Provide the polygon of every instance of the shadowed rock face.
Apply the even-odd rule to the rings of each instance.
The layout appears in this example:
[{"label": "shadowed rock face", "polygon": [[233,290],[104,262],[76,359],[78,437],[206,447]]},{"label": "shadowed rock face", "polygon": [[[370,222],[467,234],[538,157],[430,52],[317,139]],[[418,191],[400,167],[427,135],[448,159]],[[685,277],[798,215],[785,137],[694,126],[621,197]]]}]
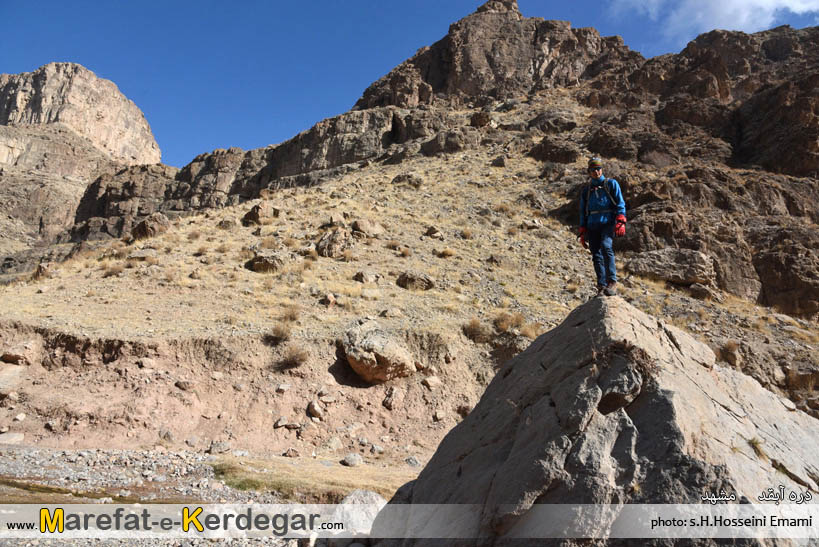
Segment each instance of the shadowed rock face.
[{"label": "shadowed rock face", "polygon": [[[573,311],[560,326],[536,339],[527,350],[505,364],[468,417],[448,434],[418,479],[402,487],[390,503],[433,504],[477,504],[483,507],[480,522],[473,531],[475,537],[493,538],[505,533],[526,534],[527,514],[535,504],[701,503],[702,493],[721,491],[752,501],[771,484],[783,484],[790,490],[819,489],[819,424],[745,375],[716,366],[713,351],[683,332],[641,312],[617,297],[595,299]],[[403,545],[424,545],[424,540],[406,540]]]}]

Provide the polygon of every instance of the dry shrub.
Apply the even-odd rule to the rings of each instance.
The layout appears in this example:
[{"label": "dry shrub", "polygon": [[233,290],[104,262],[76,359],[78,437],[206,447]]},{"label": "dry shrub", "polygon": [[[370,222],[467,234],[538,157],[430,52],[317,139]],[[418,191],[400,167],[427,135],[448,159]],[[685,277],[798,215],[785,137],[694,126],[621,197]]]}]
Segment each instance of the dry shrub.
[{"label": "dry shrub", "polygon": [[261,241],[260,246],[261,248],[270,249],[275,248],[277,245],[277,239],[274,237],[266,237]]},{"label": "dry shrub", "polygon": [[194,230],[187,235],[187,239],[190,241],[194,241],[200,238],[202,233],[197,230]]},{"label": "dry shrub", "polygon": [[274,368],[277,370],[287,370],[299,367],[306,363],[310,356],[308,350],[303,348],[298,348],[294,346],[290,346],[285,352],[281,359],[277,362]]},{"label": "dry shrub", "polygon": [[128,269],[133,269],[139,266],[140,260],[130,259],[125,262],[125,268]]},{"label": "dry shrub", "polygon": [[300,316],[301,312],[301,308],[296,304],[290,304],[285,306],[282,313],[281,317],[282,321],[293,322],[297,321]]},{"label": "dry shrub", "polygon": [[238,254],[238,259],[243,261],[248,260],[249,260],[255,256],[255,254],[253,250],[248,248],[243,248]]},{"label": "dry shrub", "polygon": [[525,318],[521,313],[517,312],[511,314],[506,312],[502,312],[496,316],[493,322],[494,326],[500,332],[506,332],[513,328],[518,328],[524,324]]},{"label": "dry shrub", "polygon": [[391,250],[398,250],[400,247],[400,243],[395,240],[391,240],[386,243],[386,248],[390,249]]},{"label": "dry shrub", "polygon": [[147,264],[152,265],[158,265],[160,262],[159,258],[155,256],[147,256],[144,260]]},{"label": "dry shrub", "polygon": [[506,214],[510,213],[512,211],[511,207],[507,204],[503,204],[497,205],[494,209],[495,211],[499,213]]},{"label": "dry shrub", "polygon": [[404,247],[401,251],[399,255],[400,256],[406,258],[410,256],[411,256],[412,253],[410,249],[406,247]]},{"label": "dry shrub", "polygon": [[291,338],[291,328],[287,325],[280,324],[273,327],[270,332],[263,336],[263,343],[269,346],[277,346]]},{"label": "dry shrub", "polygon": [[464,239],[472,239],[473,235],[473,234],[472,230],[468,229],[462,229],[460,232],[460,237]]},{"label": "dry shrub", "polygon": [[305,260],[306,259],[313,261],[317,261],[319,257],[317,250],[313,248],[306,252],[305,256]]},{"label": "dry shrub", "polygon": [[200,257],[201,256],[205,255],[208,251],[208,247],[203,245],[198,248],[194,254],[194,256]]},{"label": "dry shrub", "polygon": [[517,227],[513,226],[514,227],[510,227],[507,231],[508,235],[512,236],[516,236],[519,232],[519,230]]},{"label": "dry shrub", "polygon": [[124,271],[125,267],[122,263],[118,263],[114,264],[106,264],[103,268],[103,273],[102,277],[106,278],[120,275]]},{"label": "dry shrub", "polygon": [[292,237],[288,237],[283,240],[283,244],[287,247],[290,248],[294,248],[298,246],[300,242],[296,239]]},{"label": "dry shrub", "polygon": [[223,243],[214,249],[218,253],[223,254],[230,250],[232,248],[227,243]]},{"label": "dry shrub", "polygon": [[351,262],[355,259],[352,250],[348,249],[344,251],[343,252],[341,257],[344,262]]},{"label": "dry shrub", "polygon": [[442,258],[446,258],[454,256],[456,253],[453,249],[447,248],[444,249],[438,252],[438,257]]},{"label": "dry shrub", "polygon": [[492,334],[491,330],[476,317],[473,317],[471,320],[462,326],[462,331],[468,338],[477,343],[485,343],[491,340]]},{"label": "dry shrub", "polygon": [[527,323],[520,327],[520,334],[530,339],[534,339],[543,333],[543,326],[539,323],[533,322],[531,323]]}]

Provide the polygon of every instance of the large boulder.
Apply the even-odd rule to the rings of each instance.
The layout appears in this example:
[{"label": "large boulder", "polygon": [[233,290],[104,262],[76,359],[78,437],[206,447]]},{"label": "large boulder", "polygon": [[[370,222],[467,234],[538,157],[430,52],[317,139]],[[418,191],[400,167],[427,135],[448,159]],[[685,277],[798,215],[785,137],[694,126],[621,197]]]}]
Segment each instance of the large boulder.
[{"label": "large boulder", "polygon": [[381,383],[396,378],[405,377],[413,374],[416,370],[415,362],[409,350],[393,335],[384,330],[374,321],[364,321],[347,331],[343,340],[343,347],[348,363],[358,376],[368,383]]},{"label": "large boulder", "polygon": [[[605,539],[608,524],[629,504],[701,504],[704,493],[722,491],[738,500],[754,501],[771,485],[782,485],[788,491],[819,490],[819,422],[795,408],[791,402],[762,388],[757,381],[738,372],[717,366],[711,349],[684,332],[634,308],[619,297],[592,300],[573,311],[560,326],[543,335],[500,369],[475,408],[446,436],[418,479],[402,487],[389,504],[451,504],[478,505],[475,520],[462,522],[461,537],[483,538],[495,546],[498,536],[525,537],[538,527],[537,504],[590,504],[607,506],[599,522],[589,523],[587,531]],[[405,540],[401,545],[425,545],[426,540]]]},{"label": "large boulder", "polygon": [[646,277],[664,280],[677,284],[687,286],[696,283],[707,285],[714,285],[715,273],[712,260],[704,253],[688,249],[677,249],[667,248],[640,253],[627,263],[627,269],[632,273]]}]

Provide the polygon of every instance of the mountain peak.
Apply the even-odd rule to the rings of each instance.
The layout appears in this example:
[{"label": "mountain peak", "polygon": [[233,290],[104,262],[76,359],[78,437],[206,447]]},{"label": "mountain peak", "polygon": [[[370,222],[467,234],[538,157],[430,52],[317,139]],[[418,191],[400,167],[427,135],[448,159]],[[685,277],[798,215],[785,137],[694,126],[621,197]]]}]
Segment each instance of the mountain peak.
[{"label": "mountain peak", "polygon": [[479,13],[488,12],[514,12],[520,14],[519,8],[516,0],[488,0],[475,11]]}]

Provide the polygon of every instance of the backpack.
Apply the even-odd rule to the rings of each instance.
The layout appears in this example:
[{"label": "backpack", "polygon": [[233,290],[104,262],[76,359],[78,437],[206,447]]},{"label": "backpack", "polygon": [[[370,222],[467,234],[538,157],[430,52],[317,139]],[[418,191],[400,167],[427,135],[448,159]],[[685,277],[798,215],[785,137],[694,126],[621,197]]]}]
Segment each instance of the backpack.
[{"label": "backpack", "polygon": [[589,210],[590,204],[589,198],[592,185],[591,183],[587,184],[583,191],[583,196],[586,205],[585,216],[587,219],[591,213],[595,213],[607,211],[612,211],[616,209],[617,204],[613,198],[612,192],[609,188],[610,184],[613,189],[612,178],[607,178],[605,182],[601,185],[609,199],[612,205],[612,209],[591,211]]}]

